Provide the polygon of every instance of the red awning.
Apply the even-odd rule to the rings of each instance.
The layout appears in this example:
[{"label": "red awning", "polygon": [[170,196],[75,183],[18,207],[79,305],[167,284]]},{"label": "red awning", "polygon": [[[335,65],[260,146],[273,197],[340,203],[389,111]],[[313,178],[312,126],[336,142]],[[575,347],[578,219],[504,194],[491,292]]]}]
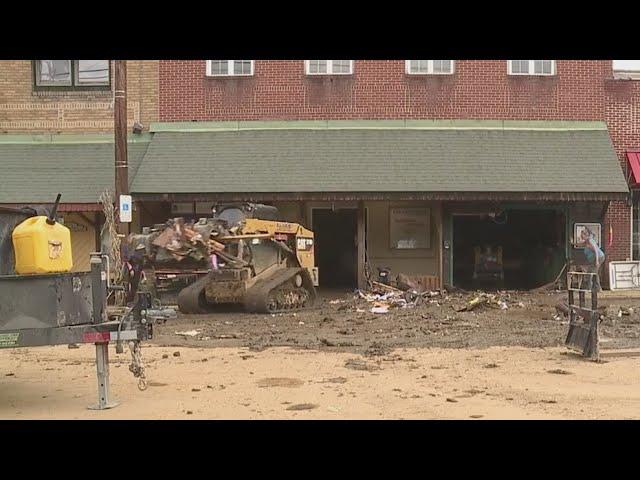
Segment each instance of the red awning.
[{"label": "red awning", "polygon": [[626,154],[629,163],[633,174],[632,177],[632,182],[635,186],[640,184],[640,151],[628,151]]}]

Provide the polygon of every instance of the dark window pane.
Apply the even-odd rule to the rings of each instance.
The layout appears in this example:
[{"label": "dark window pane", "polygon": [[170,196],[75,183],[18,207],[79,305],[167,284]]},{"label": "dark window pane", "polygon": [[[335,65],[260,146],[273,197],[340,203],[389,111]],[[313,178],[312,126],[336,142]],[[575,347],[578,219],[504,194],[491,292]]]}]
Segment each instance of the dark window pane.
[{"label": "dark window pane", "polygon": [[71,60],[37,60],[37,76],[36,81],[37,85],[71,85]]}]

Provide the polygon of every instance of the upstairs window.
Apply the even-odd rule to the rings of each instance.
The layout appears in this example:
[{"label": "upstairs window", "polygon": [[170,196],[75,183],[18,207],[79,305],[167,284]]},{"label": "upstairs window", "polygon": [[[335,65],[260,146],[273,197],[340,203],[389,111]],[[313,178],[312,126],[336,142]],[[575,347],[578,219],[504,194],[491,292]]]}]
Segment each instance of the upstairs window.
[{"label": "upstairs window", "polygon": [[421,75],[454,74],[454,60],[406,60],[406,74]]},{"label": "upstairs window", "polygon": [[613,68],[614,78],[621,79],[625,79],[640,80],[640,60],[613,60]]},{"label": "upstairs window", "polygon": [[533,75],[550,76],[555,75],[556,66],[554,60],[508,60],[508,73],[511,75]]},{"label": "upstairs window", "polygon": [[353,60],[305,60],[306,75],[348,75],[353,73]]},{"label": "upstairs window", "polygon": [[37,88],[50,89],[110,89],[110,64],[109,60],[36,60],[34,63],[34,85]]},{"label": "upstairs window", "polygon": [[252,76],[254,73],[254,60],[207,60],[207,76]]}]

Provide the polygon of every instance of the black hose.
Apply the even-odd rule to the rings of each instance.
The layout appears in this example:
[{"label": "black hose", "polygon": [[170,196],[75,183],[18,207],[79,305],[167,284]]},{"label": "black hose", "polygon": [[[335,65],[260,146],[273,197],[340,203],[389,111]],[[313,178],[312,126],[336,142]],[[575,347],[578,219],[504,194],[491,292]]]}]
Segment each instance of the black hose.
[{"label": "black hose", "polygon": [[61,193],[58,193],[57,196],[56,200],[54,204],[48,219],[47,218],[47,222],[50,226],[51,225],[55,224],[57,211],[60,201],[61,197]]}]

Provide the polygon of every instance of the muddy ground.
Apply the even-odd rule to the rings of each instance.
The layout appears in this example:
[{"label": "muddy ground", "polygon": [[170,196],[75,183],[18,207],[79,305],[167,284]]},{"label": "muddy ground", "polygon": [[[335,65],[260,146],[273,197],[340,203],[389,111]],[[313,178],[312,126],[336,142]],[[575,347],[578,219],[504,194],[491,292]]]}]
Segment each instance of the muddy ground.
[{"label": "muddy ground", "polygon": [[[111,396],[122,403],[116,408],[99,412],[85,408],[96,401],[95,350],[91,344],[72,349],[65,346],[0,350],[0,418],[7,419],[357,419],[439,418],[446,419],[600,419],[639,418],[640,406],[640,299],[609,298],[601,300],[606,317],[601,324],[601,363],[590,362],[562,346],[568,327],[565,317],[556,315],[555,306],[566,294],[511,293],[502,297],[508,309],[481,307],[471,312],[457,312],[474,294],[452,294],[412,308],[400,308],[383,315],[370,313],[371,304],[347,292],[324,292],[315,309],[275,316],[232,312],[182,316],[155,327],[155,338],[142,346],[149,388],[140,392],[129,369],[129,352],[117,356],[111,347]],[[630,314],[618,317],[620,306]],[[195,331],[195,337],[175,333]]]},{"label": "muddy ground", "polygon": [[[504,309],[483,306],[471,312],[455,312],[474,297],[475,293],[454,293],[432,297],[416,307],[391,309],[385,314],[369,313],[373,303],[368,302],[351,292],[322,291],[314,308],[294,313],[270,315],[227,311],[202,315],[182,315],[156,327],[153,343],[164,346],[231,347],[247,347],[255,351],[278,346],[369,355],[385,354],[397,348],[486,348],[494,346],[548,347],[563,346],[568,327],[566,318],[557,316],[555,305],[566,300],[566,292],[546,292],[542,293],[510,292],[501,295],[508,307]],[[640,347],[640,299],[609,298],[600,300],[601,311],[606,317],[601,324],[601,348],[629,348]],[[630,315],[617,316],[620,308],[633,308]],[[198,332],[195,336],[180,335],[175,332]]]}]

